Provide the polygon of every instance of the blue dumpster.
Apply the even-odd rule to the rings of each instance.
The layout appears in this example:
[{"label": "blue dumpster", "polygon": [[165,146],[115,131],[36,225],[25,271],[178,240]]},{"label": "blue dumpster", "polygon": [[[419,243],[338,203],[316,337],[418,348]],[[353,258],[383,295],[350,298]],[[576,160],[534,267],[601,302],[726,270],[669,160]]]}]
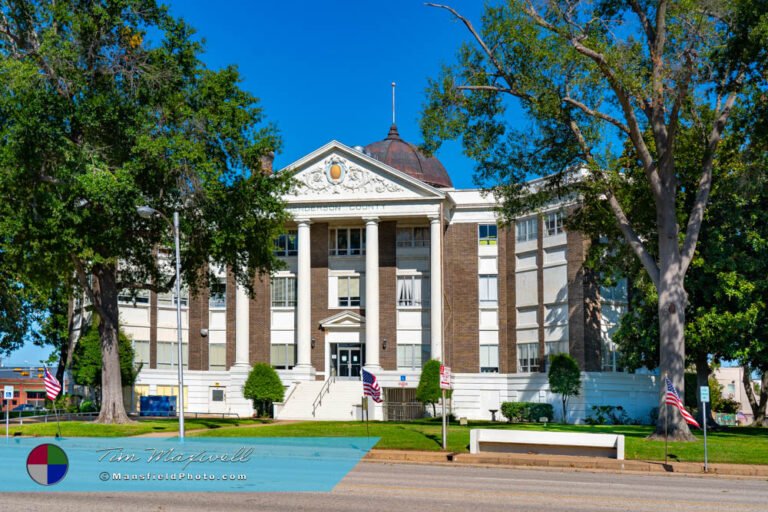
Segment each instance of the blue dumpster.
[{"label": "blue dumpster", "polygon": [[150,395],[140,397],[140,416],[163,416],[168,417],[176,415],[176,396],[170,396]]}]

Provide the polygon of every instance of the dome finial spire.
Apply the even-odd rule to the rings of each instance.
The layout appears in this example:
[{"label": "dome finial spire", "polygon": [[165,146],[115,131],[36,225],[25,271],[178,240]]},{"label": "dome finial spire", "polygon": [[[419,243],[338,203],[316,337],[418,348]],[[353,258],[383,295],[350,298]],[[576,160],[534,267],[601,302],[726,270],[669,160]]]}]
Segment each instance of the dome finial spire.
[{"label": "dome finial spire", "polygon": [[395,94],[396,84],[394,81],[391,83],[392,89],[392,124],[393,126],[396,124],[396,120],[395,99]]}]

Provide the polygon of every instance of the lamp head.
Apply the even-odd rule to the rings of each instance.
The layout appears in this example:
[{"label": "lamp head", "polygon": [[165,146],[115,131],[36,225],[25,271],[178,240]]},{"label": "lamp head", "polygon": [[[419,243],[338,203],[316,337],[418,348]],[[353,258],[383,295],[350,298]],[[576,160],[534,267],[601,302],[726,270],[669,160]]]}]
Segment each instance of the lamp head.
[{"label": "lamp head", "polygon": [[145,219],[151,219],[160,212],[148,206],[137,206],[137,212],[139,216]]}]

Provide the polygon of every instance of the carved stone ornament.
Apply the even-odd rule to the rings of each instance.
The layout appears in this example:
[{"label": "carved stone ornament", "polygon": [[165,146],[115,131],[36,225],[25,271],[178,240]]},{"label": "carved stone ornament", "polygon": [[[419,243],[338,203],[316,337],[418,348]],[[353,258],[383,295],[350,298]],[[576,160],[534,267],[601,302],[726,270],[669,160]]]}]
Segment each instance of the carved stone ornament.
[{"label": "carved stone ornament", "polygon": [[365,169],[351,165],[346,161],[335,156],[327,159],[319,165],[295,177],[299,184],[294,193],[296,196],[341,194],[354,193],[391,193],[404,191],[403,187]]}]

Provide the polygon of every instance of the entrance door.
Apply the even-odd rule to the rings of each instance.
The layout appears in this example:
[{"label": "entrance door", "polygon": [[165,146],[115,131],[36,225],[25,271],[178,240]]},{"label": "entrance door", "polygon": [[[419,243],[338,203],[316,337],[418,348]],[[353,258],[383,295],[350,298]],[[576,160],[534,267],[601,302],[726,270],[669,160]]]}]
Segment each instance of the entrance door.
[{"label": "entrance door", "polygon": [[339,346],[337,353],[337,373],[338,377],[359,378],[360,376],[362,364],[361,355],[361,348],[359,347]]}]

